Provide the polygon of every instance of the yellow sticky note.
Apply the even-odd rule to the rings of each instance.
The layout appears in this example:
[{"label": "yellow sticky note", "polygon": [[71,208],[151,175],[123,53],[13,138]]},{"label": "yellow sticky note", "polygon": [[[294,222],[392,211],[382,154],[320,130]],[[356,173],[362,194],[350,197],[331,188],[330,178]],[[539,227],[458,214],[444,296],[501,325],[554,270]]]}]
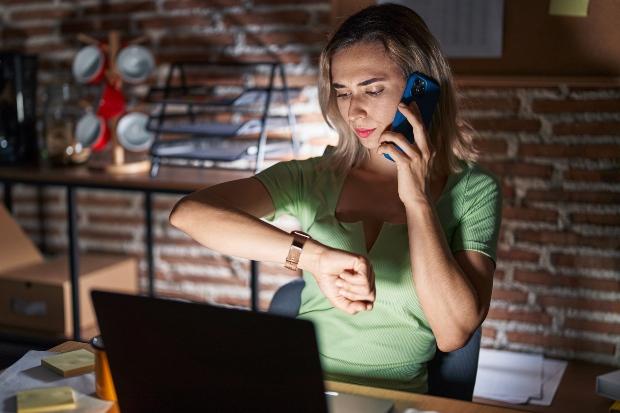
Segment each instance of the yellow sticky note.
[{"label": "yellow sticky note", "polygon": [[615,401],[611,406],[609,409],[609,412],[612,413],[619,413],[620,411],[620,401]]},{"label": "yellow sticky note", "polygon": [[550,0],[549,13],[551,15],[564,16],[583,17],[587,17],[588,13],[589,0]]},{"label": "yellow sticky note", "polygon": [[41,364],[51,370],[65,377],[69,377],[91,372],[94,371],[95,358],[94,354],[84,349],[80,349],[78,350],[72,351],[45,358],[41,360]]},{"label": "yellow sticky note", "polygon": [[17,393],[17,413],[37,413],[52,412],[75,408],[76,406],[73,391],[71,387],[65,386],[63,387],[53,387],[28,390]]}]

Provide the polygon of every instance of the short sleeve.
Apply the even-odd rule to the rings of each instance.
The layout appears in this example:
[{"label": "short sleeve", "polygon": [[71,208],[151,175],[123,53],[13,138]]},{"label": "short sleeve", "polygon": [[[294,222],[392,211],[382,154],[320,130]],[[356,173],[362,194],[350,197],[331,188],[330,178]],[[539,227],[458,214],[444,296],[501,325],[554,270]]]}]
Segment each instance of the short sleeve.
[{"label": "short sleeve", "polygon": [[501,187],[496,178],[476,167],[471,172],[468,178],[463,202],[462,215],[453,235],[451,248],[453,252],[464,250],[471,250],[483,253],[496,262],[496,253],[501,221],[502,201]]},{"label": "short sleeve", "polygon": [[303,198],[303,186],[302,173],[299,161],[288,161],[280,162],[256,174],[254,177],[262,183],[269,193],[272,199],[274,206],[274,214],[266,219],[271,221],[283,215],[291,215],[299,218],[300,214],[300,204]]}]

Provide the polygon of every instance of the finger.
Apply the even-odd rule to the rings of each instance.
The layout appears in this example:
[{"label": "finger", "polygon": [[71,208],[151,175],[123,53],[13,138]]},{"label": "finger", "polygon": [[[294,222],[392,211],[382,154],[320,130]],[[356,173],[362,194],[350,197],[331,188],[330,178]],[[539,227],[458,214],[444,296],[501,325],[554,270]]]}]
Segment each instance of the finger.
[{"label": "finger", "polygon": [[349,300],[353,301],[357,301],[364,302],[364,308],[366,303],[367,302],[372,302],[374,301],[374,297],[370,294],[367,293],[361,294],[356,293],[348,290],[342,289],[337,293],[343,297]]},{"label": "finger", "polygon": [[379,141],[380,145],[383,143],[390,143],[395,144],[398,146],[397,150],[400,149],[410,158],[412,158],[418,154],[419,154],[419,149],[415,147],[415,145],[408,141],[408,139],[403,135],[399,133],[387,131],[380,136]]},{"label": "finger", "polygon": [[414,144],[413,144],[403,135],[399,133],[389,132],[384,132],[381,136],[379,140],[380,143],[386,142],[396,144],[408,157],[412,159],[416,157],[421,157],[421,153],[419,148]]},{"label": "finger", "polygon": [[368,297],[372,296],[372,291],[367,284],[363,285],[354,285],[347,283],[343,281],[339,281],[335,283],[339,290],[344,290],[361,296]]},{"label": "finger", "polygon": [[397,165],[405,163],[411,159],[407,155],[397,148],[395,147],[393,143],[385,142],[378,147],[378,152],[382,154],[388,154],[394,161]]},{"label": "finger", "polygon": [[422,117],[416,102],[412,101],[409,107],[402,102],[398,105],[397,109],[402,113],[412,126],[415,143],[417,144],[423,154],[430,156],[430,151],[426,129],[423,123]]},{"label": "finger", "polygon": [[350,301],[344,305],[342,309],[346,312],[352,315],[354,315],[359,312],[362,311],[366,311],[367,307],[366,303],[358,301]]},{"label": "finger", "polygon": [[368,279],[367,275],[363,274],[357,274],[345,273],[347,272],[339,274],[339,278],[343,280],[343,281],[352,285],[368,285]]}]

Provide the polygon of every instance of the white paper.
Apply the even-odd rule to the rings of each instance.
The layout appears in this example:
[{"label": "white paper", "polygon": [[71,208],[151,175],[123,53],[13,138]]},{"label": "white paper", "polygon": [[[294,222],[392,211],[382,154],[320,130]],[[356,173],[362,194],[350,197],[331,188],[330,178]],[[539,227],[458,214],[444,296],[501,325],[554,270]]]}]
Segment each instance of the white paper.
[{"label": "white paper", "polygon": [[478,369],[474,392],[474,396],[487,398],[515,404],[527,403],[532,398],[542,399],[543,356],[489,349],[480,349]]},{"label": "white paper", "polygon": [[39,388],[65,386],[73,388],[76,397],[77,407],[70,412],[93,413],[105,412],[111,407],[112,402],[102,400],[89,396],[95,393],[95,380],[94,373],[89,373],[67,378],[63,377],[41,365],[41,359],[59,353],[40,351],[30,351],[0,375],[0,412],[16,412],[16,395],[19,391]]},{"label": "white paper", "polygon": [[544,359],[543,370],[543,397],[540,399],[533,398],[529,400],[529,404],[546,406],[550,406],[558,388],[568,363],[566,361],[549,359]]}]

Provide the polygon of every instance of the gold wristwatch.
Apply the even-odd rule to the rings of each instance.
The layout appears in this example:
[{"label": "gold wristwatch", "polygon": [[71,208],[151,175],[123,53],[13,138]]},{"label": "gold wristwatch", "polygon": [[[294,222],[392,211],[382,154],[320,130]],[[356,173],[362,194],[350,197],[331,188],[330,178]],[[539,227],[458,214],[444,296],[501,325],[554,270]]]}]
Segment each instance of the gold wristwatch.
[{"label": "gold wristwatch", "polygon": [[292,243],[290,247],[288,255],[286,259],[285,266],[288,269],[295,271],[299,268],[297,268],[299,262],[300,256],[305,243],[310,237],[309,235],[303,232],[299,231],[292,231],[293,239]]}]

